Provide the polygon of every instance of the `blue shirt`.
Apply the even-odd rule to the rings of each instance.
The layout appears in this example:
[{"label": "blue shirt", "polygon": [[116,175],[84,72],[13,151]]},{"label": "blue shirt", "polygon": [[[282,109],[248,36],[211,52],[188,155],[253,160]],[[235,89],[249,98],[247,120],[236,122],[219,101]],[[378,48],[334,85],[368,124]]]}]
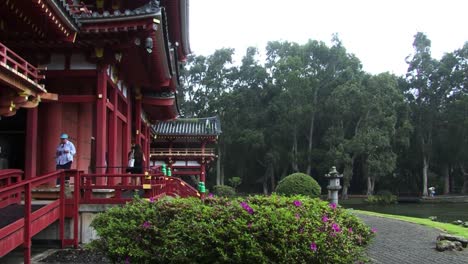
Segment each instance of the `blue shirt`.
[{"label": "blue shirt", "polygon": [[[69,162],[73,162],[73,157],[76,153],[76,149],[73,143],[72,142],[67,140],[66,143],[60,143],[57,148],[56,151],[56,164],[59,165],[63,165]],[[65,151],[69,151],[66,154]]]}]

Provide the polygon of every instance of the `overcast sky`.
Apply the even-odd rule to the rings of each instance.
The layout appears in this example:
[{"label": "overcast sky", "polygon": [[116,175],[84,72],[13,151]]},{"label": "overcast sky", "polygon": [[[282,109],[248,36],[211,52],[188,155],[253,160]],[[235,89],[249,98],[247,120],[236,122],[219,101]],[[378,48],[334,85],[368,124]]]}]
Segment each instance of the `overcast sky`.
[{"label": "overcast sky", "polygon": [[311,0],[191,0],[189,9],[190,23],[190,42],[193,53],[200,55],[210,55],[218,48],[229,47],[235,48],[238,62],[248,46],[253,46],[264,52],[267,41],[286,40],[303,44],[309,39],[324,41],[329,44],[333,33],[337,33],[348,51],[355,54],[361,61],[365,70],[372,73],[388,71],[399,75],[405,73],[407,68],[404,58],[412,52],[413,36],[419,31],[424,32],[432,42],[432,56],[438,59],[445,53],[462,47],[468,39],[468,0],[325,0],[319,1]]}]

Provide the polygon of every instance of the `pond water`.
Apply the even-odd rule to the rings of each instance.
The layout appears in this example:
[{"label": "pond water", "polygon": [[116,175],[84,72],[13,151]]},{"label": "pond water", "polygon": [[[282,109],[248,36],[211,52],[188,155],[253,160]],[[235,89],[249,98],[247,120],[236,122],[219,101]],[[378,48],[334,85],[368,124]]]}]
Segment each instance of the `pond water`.
[{"label": "pond water", "polygon": [[427,218],[431,216],[437,216],[439,222],[450,222],[457,220],[468,221],[468,203],[436,203],[432,204],[426,203],[399,203],[401,204],[387,205],[379,205],[357,204],[342,204],[346,208],[351,208],[375,212],[390,214],[400,215],[423,218]]}]

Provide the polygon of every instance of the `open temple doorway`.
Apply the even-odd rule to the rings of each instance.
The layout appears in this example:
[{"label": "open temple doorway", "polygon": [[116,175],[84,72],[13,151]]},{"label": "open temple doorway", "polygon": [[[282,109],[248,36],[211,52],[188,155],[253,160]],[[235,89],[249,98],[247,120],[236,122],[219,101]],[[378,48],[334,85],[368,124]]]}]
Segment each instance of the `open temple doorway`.
[{"label": "open temple doorway", "polygon": [[25,157],[26,127],[27,109],[20,108],[15,115],[8,117],[0,117],[0,169],[18,169],[25,170]]}]

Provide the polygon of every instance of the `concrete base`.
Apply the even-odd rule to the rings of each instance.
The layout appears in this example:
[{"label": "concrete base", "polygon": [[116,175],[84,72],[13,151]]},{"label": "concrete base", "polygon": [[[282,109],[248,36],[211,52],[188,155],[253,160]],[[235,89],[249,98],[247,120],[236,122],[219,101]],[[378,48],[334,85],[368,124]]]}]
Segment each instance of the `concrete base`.
[{"label": "concrete base", "polygon": [[[36,188],[32,190],[32,199],[41,200],[54,200],[59,198],[60,192],[60,188],[58,187],[39,187],[41,188]],[[115,190],[113,189],[96,189],[94,190],[93,191],[93,197],[100,198],[110,198],[114,196],[115,194]],[[71,198],[74,191],[74,189],[73,185],[70,186],[65,188],[65,194],[67,198]]]},{"label": "concrete base", "polygon": [[120,205],[81,205],[79,209],[80,219],[80,232],[79,230],[80,236],[79,241],[82,243],[88,243],[98,238],[96,231],[90,226],[95,217],[100,213],[106,211],[111,208]]}]

